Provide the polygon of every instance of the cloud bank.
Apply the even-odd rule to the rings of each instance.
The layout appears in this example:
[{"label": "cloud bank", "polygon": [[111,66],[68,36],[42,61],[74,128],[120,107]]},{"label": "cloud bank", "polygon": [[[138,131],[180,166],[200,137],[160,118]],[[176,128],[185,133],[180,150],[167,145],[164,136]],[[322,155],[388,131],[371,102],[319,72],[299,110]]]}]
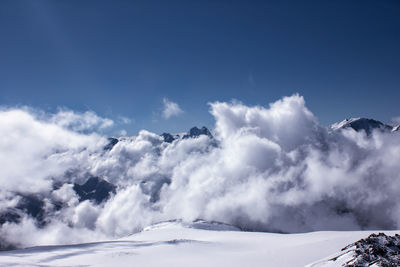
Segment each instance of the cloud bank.
[{"label": "cloud bank", "polygon": [[168,119],[174,116],[178,116],[182,114],[183,112],[183,111],[179,106],[177,103],[171,101],[166,98],[163,98],[163,109],[162,114],[163,118]]},{"label": "cloud bank", "polygon": [[[41,220],[31,214],[26,214],[17,222],[3,221],[0,230],[0,242],[21,246],[83,242],[119,237],[133,233],[152,223],[179,218],[188,222],[198,219],[220,221],[253,231],[298,232],[321,230],[394,229],[400,228],[400,164],[400,133],[374,131],[370,136],[363,132],[357,132],[350,128],[337,131],[319,125],[318,120],[306,106],[303,97],[294,95],[270,104],[268,108],[260,106],[250,107],[240,103],[215,102],[210,104],[210,113],[215,117],[214,141],[206,135],[166,142],[159,135],[143,130],[134,137],[123,137],[109,149],[104,149],[108,140],[97,132],[82,133],[79,128],[67,127],[49,115],[46,119],[21,109],[0,110],[0,161],[3,165],[0,169],[0,214],[9,214],[25,196],[33,196],[42,203]],[[116,186],[115,193],[106,201],[99,204],[89,200],[82,201],[74,189],[74,183],[83,184],[90,177],[99,177]]]}]

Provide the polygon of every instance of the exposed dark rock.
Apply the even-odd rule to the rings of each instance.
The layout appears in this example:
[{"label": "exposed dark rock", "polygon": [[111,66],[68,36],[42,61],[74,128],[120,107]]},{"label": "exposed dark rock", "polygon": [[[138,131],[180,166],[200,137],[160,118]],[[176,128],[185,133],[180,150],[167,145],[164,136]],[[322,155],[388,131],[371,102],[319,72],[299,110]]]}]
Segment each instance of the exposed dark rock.
[{"label": "exposed dark rock", "polygon": [[109,138],[108,139],[109,143],[105,146],[104,145],[104,150],[110,151],[119,141],[118,139],[111,137]]},{"label": "exposed dark rock", "polygon": [[354,267],[363,266],[370,266],[374,263],[374,266],[380,266],[384,267],[388,266],[400,266],[400,235],[396,234],[395,236],[388,236],[383,233],[377,234],[372,234],[368,237],[366,239],[362,239],[342,249],[344,251],[353,252],[354,256],[352,260],[348,261],[344,266]]},{"label": "exposed dark rock", "polygon": [[16,208],[23,211],[27,214],[35,218],[39,218],[43,217],[44,209],[43,211],[44,202],[39,197],[32,195],[22,195],[20,200],[17,205]]},{"label": "exposed dark rock", "polygon": [[350,119],[347,119],[339,123],[333,125],[333,128],[338,130],[339,129],[351,128],[358,132],[361,131],[365,131],[367,135],[371,134],[373,130],[387,131],[389,132],[393,130],[393,127],[376,120],[364,118],[354,118]]},{"label": "exposed dark rock", "polygon": [[164,142],[171,143],[175,140],[174,136],[168,133],[164,133],[160,136],[162,136],[164,140]]},{"label": "exposed dark rock", "polygon": [[201,129],[194,127],[190,129],[189,133],[183,136],[184,139],[188,138],[192,138],[197,137],[201,135],[206,135],[210,137],[211,138],[213,137],[211,133],[207,128],[203,126]]},{"label": "exposed dark rock", "polygon": [[[204,135],[209,136],[207,137],[213,138],[211,132],[204,126],[200,129],[196,127],[191,128],[185,135],[183,135],[182,139],[193,138],[200,137],[198,136]],[[178,135],[173,135],[169,133],[164,133],[160,135],[163,137],[165,143],[166,142],[171,143],[175,140],[180,138],[180,136]]]},{"label": "exposed dark rock", "polygon": [[[43,196],[39,195],[33,195],[19,194],[20,199],[15,207],[11,207],[0,213],[0,225],[1,225],[7,222],[12,223],[19,223],[24,215],[27,215],[35,219],[35,222],[38,227],[42,227],[46,225],[48,221],[47,221],[44,207],[45,203],[43,199]],[[53,203],[56,210],[62,209],[58,206],[62,204],[58,203]]]},{"label": "exposed dark rock", "polygon": [[73,188],[79,197],[79,201],[89,200],[93,200],[98,204],[108,199],[111,195],[111,194],[116,192],[116,187],[112,184],[98,177],[90,177],[85,183],[81,185],[74,183]]},{"label": "exposed dark rock", "polygon": [[357,131],[364,130],[365,130],[368,135],[375,129],[388,130],[388,131],[392,130],[392,127],[389,126],[384,124],[381,122],[372,119],[368,119],[362,118],[360,119],[355,121],[349,124],[350,127]]},{"label": "exposed dark rock", "polygon": [[21,216],[18,211],[14,208],[8,208],[8,209],[0,213],[0,225],[2,225],[7,222],[14,223],[19,223],[21,219]]},{"label": "exposed dark rock", "polygon": [[24,215],[27,215],[35,219],[35,222],[38,227],[42,227],[47,224],[44,207],[45,202],[43,200],[41,196],[31,195],[27,195],[19,194],[20,198],[18,202],[15,207],[10,207],[0,213],[0,226],[7,222],[10,223],[19,223]]}]

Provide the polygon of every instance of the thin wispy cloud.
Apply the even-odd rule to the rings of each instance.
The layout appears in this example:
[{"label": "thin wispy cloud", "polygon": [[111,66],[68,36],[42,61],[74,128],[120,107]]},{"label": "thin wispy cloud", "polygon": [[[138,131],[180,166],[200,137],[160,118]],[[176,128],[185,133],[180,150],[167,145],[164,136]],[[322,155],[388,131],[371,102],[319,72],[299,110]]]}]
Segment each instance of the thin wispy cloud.
[{"label": "thin wispy cloud", "polygon": [[132,122],[133,121],[129,118],[124,116],[118,116],[118,122],[122,124],[131,124]]},{"label": "thin wispy cloud", "polygon": [[177,103],[173,102],[166,98],[163,98],[163,109],[162,114],[163,118],[168,119],[174,116],[178,116],[182,114],[183,112],[183,111],[179,106]]},{"label": "thin wispy cloud", "polygon": [[397,125],[400,124],[400,116],[396,116],[398,117],[393,117],[392,120],[393,123]]},{"label": "thin wispy cloud", "polygon": [[114,124],[113,120],[106,118],[102,118],[92,111],[87,111],[83,113],[77,112],[70,110],[61,110],[50,118],[50,122],[54,123],[62,127],[71,129],[75,131],[94,130],[98,129],[100,130],[112,127]]}]

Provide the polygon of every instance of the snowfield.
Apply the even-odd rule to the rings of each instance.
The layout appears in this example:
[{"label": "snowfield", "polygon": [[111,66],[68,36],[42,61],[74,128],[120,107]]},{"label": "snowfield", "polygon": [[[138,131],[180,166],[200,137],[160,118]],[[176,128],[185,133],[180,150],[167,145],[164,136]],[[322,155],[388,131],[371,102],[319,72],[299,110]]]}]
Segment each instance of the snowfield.
[{"label": "snowfield", "polygon": [[[213,223],[199,222],[190,224],[175,221],[161,223],[145,228],[143,231],[121,239],[91,243],[61,246],[41,246],[18,250],[0,252],[0,266],[202,266],[293,266],[341,266],[343,259],[336,262],[328,261],[347,245],[367,236],[374,231],[342,231],[316,232],[297,234],[282,234],[240,231],[232,226]],[[392,235],[400,231],[387,231],[384,233]]]}]

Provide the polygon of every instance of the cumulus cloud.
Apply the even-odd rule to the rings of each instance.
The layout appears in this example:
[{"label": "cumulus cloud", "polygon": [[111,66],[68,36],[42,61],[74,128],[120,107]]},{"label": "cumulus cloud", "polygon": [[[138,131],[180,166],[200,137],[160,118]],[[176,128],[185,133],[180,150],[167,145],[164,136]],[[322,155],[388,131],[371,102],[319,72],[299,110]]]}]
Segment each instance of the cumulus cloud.
[{"label": "cumulus cloud", "polygon": [[69,110],[60,110],[59,112],[51,116],[49,120],[51,122],[62,127],[71,129],[75,131],[95,130],[97,129],[101,130],[113,126],[114,122],[110,119],[106,118],[102,118],[92,111],[87,111],[82,113],[76,112]]},{"label": "cumulus cloud", "polygon": [[[26,110],[12,109],[0,111],[0,161],[3,166],[0,170],[0,215],[14,209],[25,195],[31,194],[42,201],[45,221],[40,223],[33,215],[25,214],[19,222],[4,222],[0,228],[1,240],[22,246],[45,244],[60,244],[98,240],[119,237],[133,233],[152,223],[174,219],[189,221],[200,219],[220,221],[251,230],[281,232],[299,232],[321,230],[396,229],[400,226],[400,196],[397,189],[400,185],[400,133],[375,131],[370,136],[350,129],[335,131],[320,125],[300,95],[292,95],[267,106],[247,106],[241,103],[214,102],[210,104],[210,112],[215,118],[214,140],[205,135],[166,143],[159,135],[143,130],[134,137],[121,137],[111,150],[105,150],[106,138],[96,133],[84,133],[72,127],[65,127],[56,120],[43,120]],[[105,202],[100,204],[87,200],[81,202],[73,188],[73,183],[81,184],[94,175],[115,185],[117,191]]]},{"label": "cumulus cloud", "polygon": [[[40,120],[32,114],[25,110],[14,109],[0,111],[0,133],[2,137],[0,140],[0,162],[2,162],[2,168],[0,168],[0,183],[3,190],[28,191],[35,192],[51,187],[51,179],[63,174],[65,170],[85,159],[91,151],[98,149],[98,145],[105,142],[104,138],[96,134],[84,135],[65,128],[66,124],[62,123],[60,119],[55,118],[65,117],[59,113],[52,116],[46,121]],[[80,124],[82,120],[81,116],[73,116],[79,121],[76,124],[68,121],[74,125]]]},{"label": "cumulus cloud", "polygon": [[183,111],[179,106],[177,103],[171,101],[166,98],[163,98],[163,107],[162,116],[166,119],[168,119],[174,116],[178,116],[183,113]]}]

